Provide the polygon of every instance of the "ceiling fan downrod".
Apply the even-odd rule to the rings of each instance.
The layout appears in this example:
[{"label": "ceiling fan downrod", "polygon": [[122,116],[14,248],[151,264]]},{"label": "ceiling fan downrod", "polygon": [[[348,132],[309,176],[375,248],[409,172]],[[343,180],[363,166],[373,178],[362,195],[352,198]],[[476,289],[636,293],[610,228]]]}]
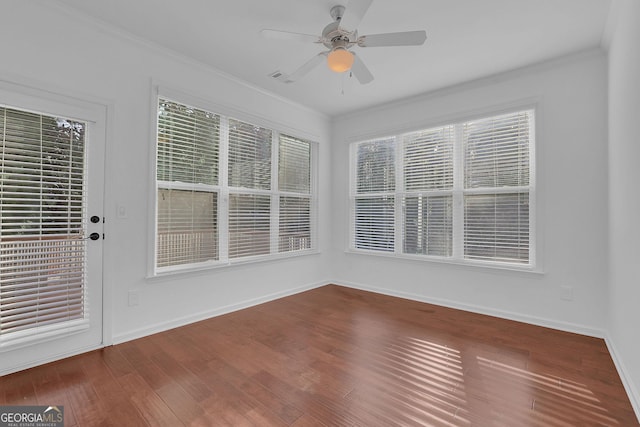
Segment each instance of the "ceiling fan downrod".
[{"label": "ceiling fan downrod", "polygon": [[341,5],[337,5],[333,7],[332,7],[330,11],[330,16],[337,22],[341,20],[344,14],[345,8],[346,7]]}]

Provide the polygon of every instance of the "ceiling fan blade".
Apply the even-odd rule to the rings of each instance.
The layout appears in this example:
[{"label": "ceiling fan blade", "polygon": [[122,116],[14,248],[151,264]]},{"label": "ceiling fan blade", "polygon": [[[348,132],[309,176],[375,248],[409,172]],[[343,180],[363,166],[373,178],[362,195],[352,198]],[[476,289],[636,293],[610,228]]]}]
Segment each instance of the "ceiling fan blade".
[{"label": "ceiling fan blade", "polygon": [[351,69],[351,73],[356,77],[361,84],[366,84],[371,82],[374,78],[370,71],[363,62],[358,56],[354,54],[354,62]]},{"label": "ceiling fan blade", "polygon": [[277,40],[296,41],[304,42],[321,43],[321,37],[308,34],[299,33],[268,29],[261,30],[261,35],[266,38]]},{"label": "ceiling fan blade", "polygon": [[360,22],[366,13],[370,6],[373,0],[350,0],[347,5],[345,9],[344,13],[340,21],[339,26],[343,29],[350,31],[356,30]]},{"label": "ceiling fan blade", "polygon": [[289,82],[294,82],[298,80],[303,77],[325,60],[327,52],[321,52],[310,60],[304,64],[291,74],[288,78]]},{"label": "ceiling fan blade", "polygon": [[415,31],[367,35],[359,37],[357,43],[361,47],[374,47],[397,46],[401,46],[422,45],[427,38],[426,33],[423,29],[422,31]]}]

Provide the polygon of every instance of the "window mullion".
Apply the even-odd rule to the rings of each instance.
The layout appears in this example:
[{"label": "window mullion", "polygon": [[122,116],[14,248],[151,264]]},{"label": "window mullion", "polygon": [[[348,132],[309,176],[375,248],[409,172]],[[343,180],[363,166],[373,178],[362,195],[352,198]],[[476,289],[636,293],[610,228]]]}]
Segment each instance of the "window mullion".
[{"label": "window mullion", "polygon": [[215,185],[202,184],[200,183],[196,184],[188,183],[173,181],[163,181],[157,180],[157,188],[188,191],[214,192],[219,191],[219,186]]},{"label": "window mullion", "polygon": [[537,223],[536,218],[537,207],[536,206],[536,167],[537,163],[536,158],[536,136],[535,113],[532,111],[529,117],[529,139],[528,152],[530,161],[528,189],[529,197],[529,261],[530,265],[537,265],[537,253],[536,238],[534,238],[538,233],[536,226]]},{"label": "window mullion", "polygon": [[310,148],[310,189],[310,224],[311,230],[310,234],[311,242],[311,249],[317,249],[319,240],[318,225],[319,220],[318,215],[318,206],[319,202],[317,194],[318,194],[318,180],[317,169],[311,159],[318,159],[318,148],[316,144],[311,144]]},{"label": "window mullion", "polygon": [[348,242],[348,249],[356,249],[356,217],[356,201],[355,203],[357,184],[357,150],[358,144],[352,143],[349,147],[349,211],[350,215],[349,219]]},{"label": "window mullion", "polygon": [[463,124],[455,124],[454,129],[453,160],[453,237],[453,259],[460,260],[464,258],[464,158],[463,135]]}]

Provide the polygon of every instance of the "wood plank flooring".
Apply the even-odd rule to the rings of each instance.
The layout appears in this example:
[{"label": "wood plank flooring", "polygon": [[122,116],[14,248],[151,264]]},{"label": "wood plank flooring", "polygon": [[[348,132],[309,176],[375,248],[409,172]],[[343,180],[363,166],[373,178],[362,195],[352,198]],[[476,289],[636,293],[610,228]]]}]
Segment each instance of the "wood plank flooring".
[{"label": "wood plank flooring", "polygon": [[64,405],[66,426],[378,426],[639,426],[603,340],[337,286],[331,285],[155,335],[70,358],[0,378],[0,405]]}]

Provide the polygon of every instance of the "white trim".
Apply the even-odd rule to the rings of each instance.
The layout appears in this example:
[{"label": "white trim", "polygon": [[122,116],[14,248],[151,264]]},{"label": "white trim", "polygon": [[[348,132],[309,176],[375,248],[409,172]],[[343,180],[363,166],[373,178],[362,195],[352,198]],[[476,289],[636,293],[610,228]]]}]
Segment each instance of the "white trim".
[{"label": "white trim", "polygon": [[325,281],[321,281],[282,291],[243,301],[218,308],[213,310],[196,313],[164,322],[159,322],[149,326],[133,330],[123,334],[114,336],[114,344],[118,344],[168,330],[240,310],[303,292],[330,284],[331,282]]},{"label": "white trim", "polygon": [[294,258],[303,256],[320,255],[321,253],[318,249],[312,248],[298,251],[283,252],[275,254],[251,256],[239,258],[233,258],[227,261],[205,262],[198,264],[186,264],[181,268],[176,268],[180,266],[174,266],[173,270],[161,271],[154,274],[146,276],[145,279],[148,282],[162,281],[163,279],[174,280],[176,276],[181,275],[185,276],[192,275],[198,275],[211,273],[215,269],[227,268],[247,264],[253,264],[265,262],[274,262],[288,260]]},{"label": "white trim", "polygon": [[104,120],[106,115],[106,105],[99,100],[94,101],[90,100],[81,99],[72,95],[68,95],[65,91],[58,93],[39,89],[33,86],[4,80],[0,74],[0,91],[2,95],[0,106],[4,106],[30,112],[57,117],[63,115],[68,119],[94,123]]},{"label": "white trim", "polygon": [[[320,223],[319,219],[320,215],[320,206],[319,202],[320,198],[319,172],[320,168],[320,142],[311,143],[310,152],[312,159],[312,165],[310,177],[310,190],[311,192],[310,197],[311,219],[310,217],[311,235],[311,248],[315,253],[319,253],[320,249]],[[282,193],[286,196],[288,192]]]},{"label": "white trim", "polygon": [[638,390],[621,357],[609,333],[607,333],[604,339],[615,366],[629,399],[639,423],[640,421],[640,390]]},{"label": "white trim", "polygon": [[148,163],[147,202],[147,259],[146,273],[147,277],[154,275],[156,270],[157,238],[156,240],[157,196],[158,191],[156,179],[157,175],[157,159],[158,119],[159,97],[160,99],[159,87],[154,85],[150,79],[151,87],[150,85],[149,124]]},{"label": "white trim", "polygon": [[166,181],[156,180],[157,185],[157,189],[168,189],[175,190],[192,191],[203,192],[216,193],[220,191],[220,185],[213,185],[197,183],[190,183],[180,182]]},{"label": "white trim", "polygon": [[442,257],[429,255],[415,254],[396,254],[392,252],[358,249],[346,249],[343,253],[353,255],[383,257],[390,258],[394,258],[398,260],[403,260],[419,262],[429,262],[445,264],[450,264],[463,267],[468,267],[472,269],[484,269],[501,270],[507,272],[517,272],[531,274],[543,275],[546,273],[539,268],[524,264],[491,261],[487,261],[468,259],[455,259],[451,257]]},{"label": "white trim", "polygon": [[[107,103],[105,107],[104,145],[104,164],[103,189],[103,233],[105,240],[110,236],[113,229],[111,226],[114,222],[111,218],[117,218],[117,207],[114,207],[113,216],[109,215],[109,211],[108,207],[116,204],[111,196],[112,190],[112,182],[106,178],[114,174],[112,167],[115,163],[111,161],[112,153],[110,139],[115,134],[114,129],[115,108],[113,103]],[[112,248],[116,251],[116,247],[109,244],[103,244],[102,285],[102,347],[107,346],[112,344],[113,325],[113,286],[109,285],[110,276],[112,270],[107,267],[116,264],[112,257]]]},{"label": "white trim", "polygon": [[539,185],[537,171],[539,166],[538,161],[537,150],[539,146],[537,126],[540,105],[536,104],[531,107],[534,113],[530,119],[531,121],[529,129],[530,133],[529,137],[534,143],[529,145],[529,163],[534,167],[530,167],[529,174],[530,185],[528,190],[529,196],[529,236],[533,236],[533,239],[530,238],[529,254],[529,261],[535,270],[542,271],[542,266],[538,262],[540,258],[538,252],[543,246],[541,243],[542,237],[537,234],[542,228],[538,226],[538,219],[544,216],[537,216],[538,202],[538,197],[537,197]]},{"label": "white trim", "polygon": [[339,286],[343,286],[390,296],[408,299],[415,301],[466,311],[474,313],[496,317],[559,330],[597,338],[603,338],[605,334],[604,330],[583,325],[566,322],[561,322],[549,319],[489,308],[477,305],[466,304],[446,299],[429,297],[427,296],[393,290],[388,288],[381,288],[353,282],[345,281],[333,282]]}]

